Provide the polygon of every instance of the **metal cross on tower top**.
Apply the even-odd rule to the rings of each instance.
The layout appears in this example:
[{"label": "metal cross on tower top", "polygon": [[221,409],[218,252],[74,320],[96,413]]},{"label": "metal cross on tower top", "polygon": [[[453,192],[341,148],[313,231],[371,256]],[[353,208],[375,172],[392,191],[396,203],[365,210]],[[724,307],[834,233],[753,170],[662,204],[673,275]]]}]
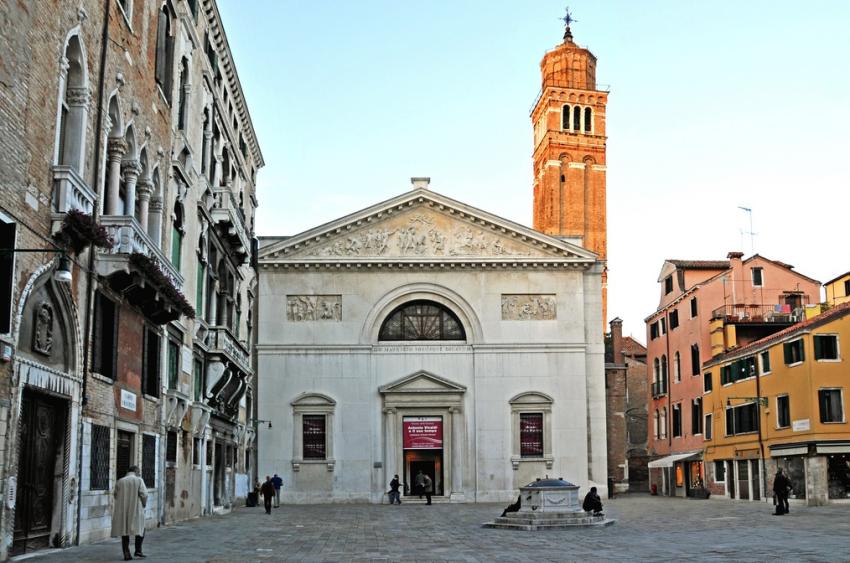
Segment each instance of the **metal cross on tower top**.
[{"label": "metal cross on tower top", "polygon": [[574,19],[568,7],[567,6],[565,16],[559,19],[564,22],[566,27],[564,36],[564,40],[572,40],[572,36],[570,28],[570,24],[579,21]]}]

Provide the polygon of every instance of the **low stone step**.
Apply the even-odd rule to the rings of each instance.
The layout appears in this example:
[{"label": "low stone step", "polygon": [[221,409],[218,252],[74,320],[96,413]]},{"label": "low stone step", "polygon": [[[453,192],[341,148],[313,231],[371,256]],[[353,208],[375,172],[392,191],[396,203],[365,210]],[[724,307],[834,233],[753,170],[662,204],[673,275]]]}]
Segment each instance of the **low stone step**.
[{"label": "low stone step", "polygon": [[524,524],[513,522],[508,523],[492,522],[483,524],[484,528],[534,531],[552,529],[565,529],[583,527],[606,527],[614,524],[617,520],[602,518],[595,518],[591,517],[592,522],[583,523],[567,522],[559,522]]}]

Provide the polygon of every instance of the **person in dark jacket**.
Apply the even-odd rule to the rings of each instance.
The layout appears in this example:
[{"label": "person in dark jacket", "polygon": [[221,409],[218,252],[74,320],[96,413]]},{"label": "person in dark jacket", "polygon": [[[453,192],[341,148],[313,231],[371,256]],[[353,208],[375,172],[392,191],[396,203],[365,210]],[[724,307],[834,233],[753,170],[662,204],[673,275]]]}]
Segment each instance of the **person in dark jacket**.
[{"label": "person in dark jacket", "polygon": [[521,493],[518,497],[516,502],[507,506],[501,515],[501,517],[505,517],[507,513],[516,512],[520,511],[521,505]]},{"label": "person in dark jacket", "polygon": [[270,476],[267,476],[265,481],[260,488],[260,492],[263,497],[265,510],[267,514],[271,514],[272,502],[275,496],[275,491],[273,483]]},{"label": "person in dark jacket", "polygon": [[589,493],[585,496],[582,507],[585,511],[594,513],[594,516],[598,516],[602,514],[602,503],[597,491],[597,487],[591,487]]},{"label": "person in dark jacket", "polygon": [[400,483],[399,476],[396,474],[389,484],[390,490],[388,494],[389,498],[390,504],[401,504],[400,495]]},{"label": "person in dark jacket", "polygon": [[789,492],[792,488],[791,482],[784,474],[781,468],[777,470],[777,471],[773,484],[773,490],[775,497],[775,505],[776,503],[775,515],[783,515],[789,513],[789,505],[788,500]]},{"label": "person in dark jacket", "polygon": [[431,506],[432,502],[433,484],[433,480],[426,474],[424,477],[423,491],[426,497],[426,504]]}]

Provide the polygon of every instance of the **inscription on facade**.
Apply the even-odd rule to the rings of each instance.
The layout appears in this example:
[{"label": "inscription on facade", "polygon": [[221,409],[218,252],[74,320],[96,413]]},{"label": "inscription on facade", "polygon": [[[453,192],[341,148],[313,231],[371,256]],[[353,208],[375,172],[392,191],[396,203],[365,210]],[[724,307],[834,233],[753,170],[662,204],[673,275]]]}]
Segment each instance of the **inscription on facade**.
[{"label": "inscription on facade", "polygon": [[342,321],[342,300],[341,295],[287,295],[287,320],[292,322],[311,321]]},{"label": "inscription on facade", "polygon": [[503,294],[501,304],[502,316],[502,320],[556,320],[556,296],[549,294]]}]

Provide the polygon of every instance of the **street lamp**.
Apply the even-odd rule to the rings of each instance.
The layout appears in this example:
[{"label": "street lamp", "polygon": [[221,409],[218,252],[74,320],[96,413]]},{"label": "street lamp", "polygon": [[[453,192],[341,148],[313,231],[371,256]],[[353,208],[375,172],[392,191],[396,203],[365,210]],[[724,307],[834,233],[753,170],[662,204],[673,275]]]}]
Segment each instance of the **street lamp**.
[{"label": "street lamp", "polygon": [[268,423],[268,428],[271,429],[272,427],[272,423],[270,420],[256,419],[255,422],[258,426],[260,422],[261,423]]},{"label": "street lamp", "polygon": [[72,282],[71,261],[65,251],[57,247],[51,248],[40,248],[36,249],[18,248],[10,248],[0,249],[0,255],[5,255],[17,253],[54,253],[59,255],[59,262],[53,274],[53,279],[57,282],[65,284],[69,284]]}]

